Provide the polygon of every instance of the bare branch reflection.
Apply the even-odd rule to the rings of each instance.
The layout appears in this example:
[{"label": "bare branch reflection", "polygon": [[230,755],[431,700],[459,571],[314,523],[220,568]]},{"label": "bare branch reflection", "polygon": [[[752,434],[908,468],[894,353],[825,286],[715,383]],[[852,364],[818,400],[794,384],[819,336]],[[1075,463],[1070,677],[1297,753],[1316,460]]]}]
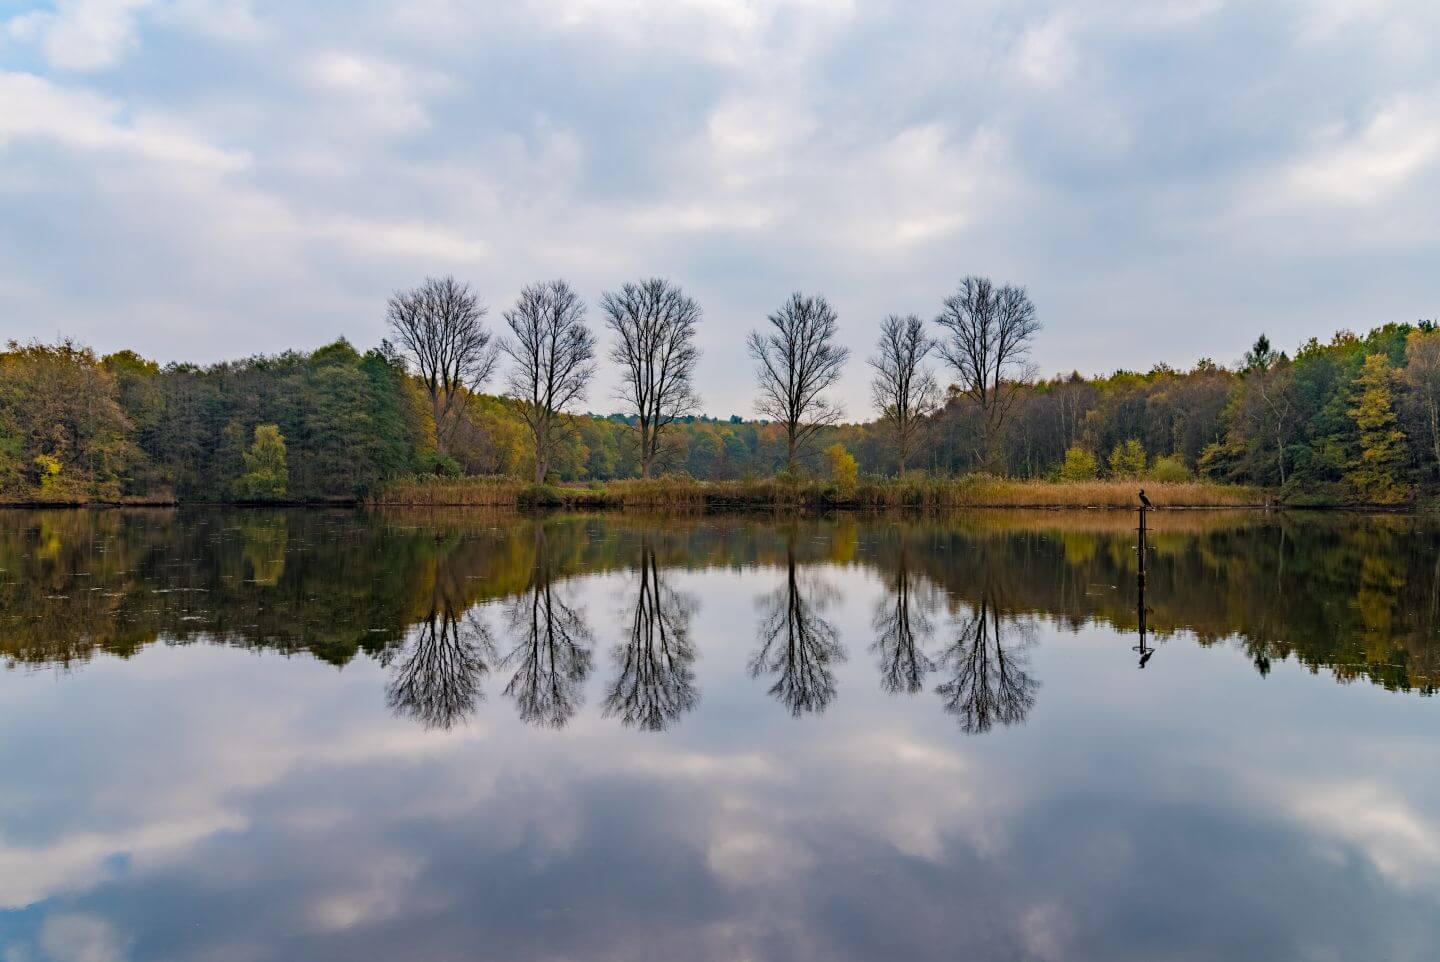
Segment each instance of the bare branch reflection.
[{"label": "bare branch reflection", "polygon": [[448,605],[438,605],[422,620],[397,661],[391,665],[387,656],[383,661],[393,669],[386,688],[387,705],[397,716],[413,718],[427,729],[449,729],[468,718],[483,699],[481,684],[495,655],[494,644],[488,629],[473,611],[461,615]]},{"label": "bare branch reflection", "polygon": [[933,588],[913,570],[907,547],[901,544],[889,592],[877,605],[872,625],[878,636],[870,648],[880,656],[881,689],[889,694],[917,694],[923,689],[925,676],[935,668],[934,662],[923,650],[935,630],[930,613],[934,610]]},{"label": "bare branch reflection", "polygon": [[819,614],[836,596],[834,588],[819,579],[801,579],[797,568],[793,532],[787,546],[787,568],[785,582],[774,592],[761,598],[759,603],[764,614],[759,633],[761,645],[748,663],[752,678],[771,673],[777,677],[769,691],[797,717],[806,712],[823,712],[836,696],[834,667],[844,662],[846,657],[835,628]]},{"label": "bare branch reflection", "polygon": [[535,534],[536,558],[532,585],[506,603],[506,619],[515,646],[502,658],[501,665],[515,670],[504,691],[515,701],[520,718],[528,724],[559,729],[569,722],[581,704],[583,685],[592,668],[591,633],[581,610],[571,605],[560,596],[546,547],[544,531],[537,523]]},{"label": "bare branch reflection", "polygon": [[619,716],[623,724],[651,731],[664,731],[681,715],[694,708],[698,701],[693,669],[696,653],[690,634],[690,621],[698,607],[698,600],[692,595],[673,589],[662,576],[652,541],[644,537],[635,603],[630,609],[628,641],[616,646],[613,651],[619,670],[604,703],[605,716]]},{"label": "bare branch reflection", "polygon": [[1028,672],[1028,649],[1033,642],[1033,625],[1029,622],[1003,618],[993,596],[986,592],[959,623],[959,633],[955,641],[941,653],[937,660],[938,668],[949,679],[935,688],[944,702],[945,710],[955,716],[963,731],[974,734],[987,732],[997,723],[1004,726],[1022,723],[1033,706],[1038,685]]}]

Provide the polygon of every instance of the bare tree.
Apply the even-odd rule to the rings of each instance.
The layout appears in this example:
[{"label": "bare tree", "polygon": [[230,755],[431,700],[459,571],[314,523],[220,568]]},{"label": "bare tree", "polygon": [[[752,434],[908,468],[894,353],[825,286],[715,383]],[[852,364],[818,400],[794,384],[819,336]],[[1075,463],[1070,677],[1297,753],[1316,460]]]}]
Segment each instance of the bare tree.
[{"label": "bare tree", "polygon": [[1035,308],[1024,288],[1007,285],[996,288],[989,279],[972,276],[964,277],[956,293],[947,299],[935,322],[948,332],[938,343],[939,354],[957,371],[961,393],[975,404],[980,414],[981,458],[987,467],[993,465],[1003,426],[1018,395],[1017,386],[1034,375],[1027,360],[1032,340],[1040,328]]},{"label": "bare tree", "polygon": [[465,395],[477,392],[494,371],[497,353],[492,334],[482,322],[488,311],[468,285],[450,277],[428,278],[420,287],[395,293],[387,303],[387,320],[395,338],[395,352],[417,369],[432,402],[437,442],[445,451],[462,416]]},{"label": "bare tree", "polygon": [[610,358],[621,368],[622,380],[618,394],[637,419],[641,476],[648,478],[659,457],[662,432],[677,418],[694,412],[700,403],[692,384],[692,374],[700,353],[694,342],[696,324],[702,315],[698,304],[677,286],[659,277],[626,284],[616,293],[604,293],[601,302],[607,325],[617,337]]},{"label": "bare tree", "polygon": [[521,293],[515,307],[503,315],[512,333],[501,345],[514,364],[508,379],[509,394],[532,436],[535,456],[535,482],[543,484],[556,446],[571,428],[566,410],[573,402],[582,399],[595,370],[593,362],[595,338],[585,322],[585,305],[563,279],[529,285]]},{"label": "bare tree", "polygon": [[751,331],[748,340],[750,354],[758,363],[757,377],[760,396],[755,406],[758,414],[785,426],[787,444],[787,470],[792,470],[822,427],[839,422],[844,412],[820,395],[838,380],[850,351],[834,343],[837,332],[837,315],[823,296],[807,297],[796,291],[779,311],[769,316],[770,332]]},{"label": "bare tree", "polygon": [[941,396],[934,374],[922,364],[934,347],[934,341],[925,334],[923,321],[915,314],[904,317],[890,315],[883,321],[876,354],[867,361],[876,372],[872,380],[872,396],[881,418],[889,430],[897,451],[899,476],[904,478],[908,459],[915,447],[926,418],[937,410]]}]

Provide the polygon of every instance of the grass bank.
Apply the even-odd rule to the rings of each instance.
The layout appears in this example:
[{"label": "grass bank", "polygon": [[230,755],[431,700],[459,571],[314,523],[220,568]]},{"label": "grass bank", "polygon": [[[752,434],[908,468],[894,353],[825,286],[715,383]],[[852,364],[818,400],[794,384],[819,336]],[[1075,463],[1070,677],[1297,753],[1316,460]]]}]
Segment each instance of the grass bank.
[{"label": "grass bank", "polygon": [[393,485],[372,500],[378,504],[420,506],[603,507],[737,508],[1135,508],[1137,491],[1142,485],[1155,506],[1179,508],[1258,507],[1272,503],[1263,489],[1195,482],[1173,483],[1121,481],[1057,482],[1003,479],[984,475],[969,475],[951,479],[866,480],[848,489],[823,481],[786,482],[779,479],[705,482],[679,478],[616,481],[578,485],[534,485],[503,478],[419,478]]}]

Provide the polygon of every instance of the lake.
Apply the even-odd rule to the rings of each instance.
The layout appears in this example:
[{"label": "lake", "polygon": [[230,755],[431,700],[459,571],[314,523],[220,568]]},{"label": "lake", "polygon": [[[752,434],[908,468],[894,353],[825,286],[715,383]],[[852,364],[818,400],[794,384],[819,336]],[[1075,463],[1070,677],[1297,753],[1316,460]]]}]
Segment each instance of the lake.
[{"label": "lake", "polygon": [[1440,630],[1440,526],[1410,517],[1159,511],[1149,514],[1142,602],[1135,516],[1111,512],[986,512],[943,517],[571,514],[192,510],[0,511],[0,958],[5,962],[147,960],[884,960],[1433,959],[1440,956]]}]

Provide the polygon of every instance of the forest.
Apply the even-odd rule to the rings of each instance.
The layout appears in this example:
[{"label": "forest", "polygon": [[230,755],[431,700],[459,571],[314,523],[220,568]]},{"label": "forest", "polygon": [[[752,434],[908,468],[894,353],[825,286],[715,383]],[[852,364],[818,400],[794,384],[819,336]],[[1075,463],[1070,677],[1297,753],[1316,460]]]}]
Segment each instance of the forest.
[{"label": "forest", "polygon": [[496,476],[551,484],[672,475],[701,479],[952,477],[974,473],[1075,482],[1106,478],[1264,485],[1288,503],[1405,504],[1440,482],[1440,330],[1433,321],[1385,324],[1362,336],[1345,331],[1283,353],[1261,335],[1244,357],[1229,365],[1202,358],[1186,371],[1159,364],[1149,370],[1038,378],[1027,358],[1039,325],[1024,290],[967,277],[933,322],[892,315],[876,325],[873,409],[846,417],[826,396],[849,358],[837,342],[838,318],[824,298],[793,295],[749,340],[756,371],[755,417],[706,418],[692,380],[701,310],[677,286],[658,278],[625,285],[599,301],[624,389],[613,413],[584,412],[598,348],[583,302],[562,280],[531,286],[505,315],[504,338],[485,325],[486,311],[468,286],[445,277],[393,297],[386,310],[393,336],[363,353],[343,339],[308,353],[293,351],[210,365],[159,364],[127,350],[102,356],[72,341],[11,343],[0,355],[0,502],[31,503],[344,500],[370,497],[397,481],[423,476]]}]

